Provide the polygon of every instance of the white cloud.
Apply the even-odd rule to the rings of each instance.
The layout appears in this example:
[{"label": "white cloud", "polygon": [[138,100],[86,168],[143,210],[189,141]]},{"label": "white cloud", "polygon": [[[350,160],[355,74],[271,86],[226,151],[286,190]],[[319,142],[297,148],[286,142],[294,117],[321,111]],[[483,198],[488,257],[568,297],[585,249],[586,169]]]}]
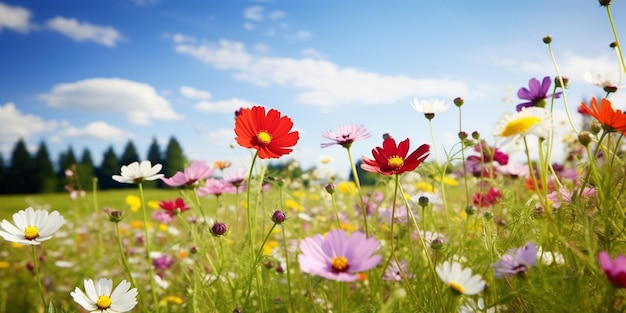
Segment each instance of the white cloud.
[{"label": "white cloud", "polygon": [[10,102],[0,107],[0,126],[0,143],[13,143],[21,138],[26,139],[32,135],[38,133],[52,131],[59,125],[56,121],[46,121],[37,115],[25,114],[16,109],[15,103]]},{"label": "white cloud", "polygon": [[308,48],[300,51],[301,54],[306,57],[310,57],[316,59],[326,59],[329,57],[328,56],[312,48]]},{"label": "white cloud", "polygon": [[181,86],[179,92],[180,90],[181,96],[182,95],[187,98],[194,99],[206,100],[211,98],[211,93],[207,91],[202,90],[187,86]]},{"label": "white cloud", "polygon": [[84,22],[82,23],[77,21],[76,19],[57,16],[51,19],[46,22],[47,27],[63,34],[78,42],[87,41],[92,41],[105,46],[113,47],[120,41],[124,40],[124,37],[115,28],[108,26],[98,26]]},{"label": "white cloud", "polygon": [[237,98],[231,98],[233,99],[218,101],[201,101],[196,104],[195,109],[199,111],[209,112],[226,113],[233,113],[237,110],[243,107],[250,107],[254,106],[254,103],[244,100]]},{"label": "white cloud", "polygon": [[234,143],[234,139],[235,135],[234,134],[233,129],[218,129],[210,133],[208,137],[210,142],[223,145],[229,145],[233,143]]},{"label": "white cloud", "polygon": [[0,2],[0,32],[4,28],[8,29],[22,33],[27,33],[35,26],[30,23],[31,12],[25,8],[17,6],[11,6]]},{"label": "white cloud", "polygon": [[246,21],[245,23],[244,21],[243,28],[246,30],[251,31],[255,29],[257,27],[254,24],[248,21]]},{"label": "white cloud", "polygon": [[303,40],[311,37],[311,32],[303,30],[300,30],[296,32],[296,38],[299,40]]},{"label": "white cloud", "polygon": [[183,35],[179,33],[177,33],[172,36],[172,40],[176,43],[192,43],[196,42],[196,39],[194,37],[188,36]]},{"label": "white cloud", "polygon": [[447,79],[433,78],[416,78],[400,75],[386,75],[348,67],[342,67],[327,60],[316,60],[308,58],[300,59],[273,57],[259,57],[249,54],[242,43],[225,40],[220,40],[219,45],[211,44],[189,45],[176,45],[176,52],[191,56],[218,69],[235,71],[235,79],[249,82],[261,86],[282,86],[296,89],[301,91],[296,98],[299,103],[322,106],[327,109],[343,104],[354,103],[369,105],[377,105],[388,104],[414,97],[427,97],[442,96],[455,97],[460,94],[467,94],[470,90],[464,82]]},{"label": "white cloud", "polygon": [[245,19],[246,19],[254,21],[259,22],[264,20],[264,8],[261,6],[253,6],[244,9],[244,13],[243,14]]},{"label": "white cloud", "polygon": [[269,18],[273,20],[276,20],[284,18],[286,15],[286,13],[285,12],[276,10],[269,13]]},{"label": "white cloud", "polygon": [[82,128],[69,127],[59,132],[58,136],[67,137],[73,137],[92,138],[115,141],[122,141],[127,139],[133,137],[133,134],[124,130],[115,127],[110,125],[105,122],[101,121],[96,121],[90,123]]},{"label": "white cloud", "polygon": [[144,125],[150,124],[152,120],[179,120],[183,117],[173,111],[168,100],[157,94],[154,88],[148,84],[117,78],[93,78],[70,83],[56,84],[48,94],[40,94],[39,98],[46,102],[51,107],[63,108],[80,111],[105,112],[124,114],[131,123]]}]

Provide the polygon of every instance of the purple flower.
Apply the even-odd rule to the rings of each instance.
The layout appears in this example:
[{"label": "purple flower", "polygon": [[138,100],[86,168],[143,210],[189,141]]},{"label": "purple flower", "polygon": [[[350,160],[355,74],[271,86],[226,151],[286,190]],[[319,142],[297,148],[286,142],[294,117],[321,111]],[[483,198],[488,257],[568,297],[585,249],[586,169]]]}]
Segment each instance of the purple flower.
[{"label": "purple flower", "polygon": [[519,89],[517,94],[520,99],[529,101],[521,103],[516,106],[516,109],[519,113],[523,108],[532,107],[540,107],[545,108],[547,98],[554,96],[554,98],[559,98],[562,92],[558,92],[553,95],[546,95],[549,89],[551,84],[551,79],[549,76],[545,76],[541,84],[536,78],[531,78],[529,81],[529,88],[523,87]]},{"label": "purple flower", "polygon": [[152,260],[152,263],[155,269],[160,270],[168,270],[174,263],[175,262],[173,258],[166,254],[163,254],[163,255],[159,257]]},{"label": "purple flower", "polygon": [[339,125],[336,133],[331,130],[324,132],[322,136],[330,140],[335,141],[330,143],[322,143],[320,147],[325,148],[337,144],[342,146],[348,149],[354,141],[358,141],[366,139],[370,137],[370,134],[365,130],[364,125]]},{"label": "purple flower", "polygon": [[[573,197],[577,196],[580,190],[570,191],[566,187],[561,187],[559,191],[552,191],[547,197],[552,203],[554,208],[560,208],[563,203],[571,203]],[[582,199],[586,199],[595,195],[597,189],[589,187],[584,187],[582,194]]]},{"label": "purple flower", "polygon": [[525,273],[529,268],[535,266],[536,262],[537,249],[537,245],[533,243],[528,243],[521,248],[509,250],[497,263],[491,265],[494,269],[496,278],[500,278]]},{"label": "purple flower", "polygon": [[154,220],[158,221],[159,223],[166,224],[170,223],[173,219],[173,217],[165,211],[161,210],[158,210],[154,212],[152,216]]},{"label": "purple flower", "polygon": [[325,238],[320,234],[303,239],[300,243],[301,254],[297,256],[300,267],[303,272],[333,280],[345,282],[357,281],[358,277],[355,273],[367,271],[380,263],[382,255],[371,255],[380,247],[380,243],[373,237],[367,238],[363,232],[357,231],[348,237],[343,230],[331,230]]},{"label": "purple flower", "polygon": [[599,263],[603,271],[606,275],[608,280],[615,286],[619,288],[626,288],[626,256],[620,254],[613,261],[607,251],[600,251],[598,257]]},{"label": "purple flower", "polygon": [[182,185],[189,186],[194,185],[197,181],[208,178],[214,175],[215,169],[211,167],[204,161],[197,160],[193,162],[189,167],[185,168],[183,172],[177,172],[170,178],[160,178],[166,184],[173,187],[184,186]]},{"label": "purple flower", "polygon": [[400,268],[408,277],[409,278],[413,279],[415,275],[411,274],[407,274],[408,265],[406,261],[402,260],[399,265],[397,262],[393,261],[389,262],[389,264],[384,273],[382,279],[385,280],[398,281],[402,281],[403,277],[402,279]]}]

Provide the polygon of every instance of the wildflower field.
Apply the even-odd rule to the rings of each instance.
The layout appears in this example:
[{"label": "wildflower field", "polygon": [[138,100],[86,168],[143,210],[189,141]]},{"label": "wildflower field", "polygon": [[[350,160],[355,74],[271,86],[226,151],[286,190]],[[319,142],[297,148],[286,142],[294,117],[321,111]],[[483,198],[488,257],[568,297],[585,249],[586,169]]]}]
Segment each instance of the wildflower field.
[{"label": "wildflower field", "polygon": [[[605,95],[585,102],[567,99],[567,77],[559,72],[558,60],[553,60],[554,68],[518,89],[519,105],[493,123],[493,135],[463,130],[463,111],[475,109],[461,98],[414,100],[409,104],[433,127],[439,114],[459,114],[458,143],[440,150],[436,142],[418,142],[388,134],[371,134],[366,125],[346,124],[320,134],[320,149],[343,149],[352,174],[348,180],[311,173],[307,177],[269,171],[269,163],[287,159],[301,137],[289,115],[269,107],[257,106],[237,110],[232,133],[236,144],[249,150],[251,161],[244,170],[232,167],[234,160],[188,160],[186,167],[171,177],[164,177],[161,164],[140,161],[125,165],[111,179],[137,188],[112,191],[86,190],[86,196],[73,198],[60,194],[2,197],[0,212],[0,312],[452,312],[626,312],[626,168],[623,136],[626,129],[626,116],[611,99],[622,83],[589,77]],[[615,37],[616,67],[626,76],[626,67],[611,13],[611,0],[600,0],[601,9],[606,10]],[[350,148],[373,136],[380,136],[380,144],[371,148],[371,155],[355,156]],[[568,122],[563,126],[554,122],[553,111],[565,110]],[[160,180],[170,189],[144,189],[144,182]],[[566,149],[562,159],[554,157],[557,142]],[[518,155],[509,154],[506,148],[516,144],[522,147]],[[551,36],[541,39],[552,57]],[[567,128],[565,137],[555,137],[556,128]],[[361,184],[364,175],[375,178],[373,184]],[[582,125],[572,122],[575,114],[582,115]]]}]

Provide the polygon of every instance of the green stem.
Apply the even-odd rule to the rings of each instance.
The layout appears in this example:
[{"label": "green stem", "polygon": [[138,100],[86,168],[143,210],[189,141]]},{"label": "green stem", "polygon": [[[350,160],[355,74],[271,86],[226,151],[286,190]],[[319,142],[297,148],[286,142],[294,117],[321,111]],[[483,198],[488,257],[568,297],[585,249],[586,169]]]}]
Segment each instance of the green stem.
[{"label": "green stem", "polygon": [[[580,133],[579,132],[576,127],[572,119],[568,108],[565,88],[562,88],[562,94],[564,105],[565,111],[570,125],[576,134]],[[549,52],[550,55],[561,86],[564,86],[563,76],[561,74],[551,47],[551,44],[547,44]]]},{"label": "green stem", "polygon": [[118,246],[123,265],[126,272],[132,285],[136,287],[137,285],[131,273],[130,268],[128,264],[123,245],[120,232],[119,223],[115,223],[115,227]]},{"label": "green stem", "polygon": [[148,264],[149,278],[151,287],[151,291],[154,304],[155,312],[159,312],[158,298],[156,291],[156,285],[154,280],[153,267],[150,257],[151,250],[150,243],[150,238],[148,228],[148,223],[146,203],[143,188],[142,183],[138,184],[142,206],[143,224],[145,240],[146,252],[145,256]]},{"label": "green stem", "polygon": [[47,307],[45,296],[39,273],[39,268],[38,261],[35,250],[35,245],[31,245],[32,254],[33,260],[34,270],[42,302],[44,309],[44,311]]},{"label": "green stem", "polygon": [[606,5],[606,7],[607,13],[616,44],[616,48],[619,49],[618,58],[619,56],[620,65],[622,66],[622,70],[626,73],[626,64],[625,64],[623,56],[621,52],[621,46],[619,42],[619,38],[617,34],[616,28],[613,20],[610,8],[610,5]]},{"label": "green stem", "polygon": [[435,139],[432,121],[432,119],[429,119],[429,124],[431,139],[435,156],[437,166],[439,167],[440,163],[438,153],[438,151]]},{"label": "green stem", "polygon": [[285,230],[283,225],[281,229],[283,239],[283,243],[285,256],[285,266],[286,270],[287,278],[288,289],[291,309],[291,312],[296,312],[294,305],[294,301],[292,292],[291,281],[290,272],[289,255]]},{"label": "green stem", "polygon": [[362,211],[364,227],[366,237],[369,237],[368,225],[367,216],[367,210],[363,198],[362,193],[361,186],[355,163],[351,151],[351,146],[346,147],[348,152],[353,178],[356,185],[360,203]]},{"label": "green stem", "polygon": [[[253,156],[248,177],[248,185],[246,189],[247,195],[246,204],[247,202],[247,220],[248,236],[250,248],[250,255],[254,257],[254,242],[255,238],[253,229],[252,224],[253,224],[252,220],[251,195],[252,175],[256,160],[258,155],[258,150]],[[256,209],[255,212],[256,215]]]}]

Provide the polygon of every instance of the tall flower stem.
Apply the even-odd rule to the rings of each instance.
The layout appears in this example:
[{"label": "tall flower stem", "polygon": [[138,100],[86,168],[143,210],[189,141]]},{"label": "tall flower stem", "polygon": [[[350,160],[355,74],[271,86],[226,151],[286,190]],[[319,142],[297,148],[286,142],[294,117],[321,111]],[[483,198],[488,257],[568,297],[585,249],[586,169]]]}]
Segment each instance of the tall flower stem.
[{"label": "tall flower stem", "polygon": [[295,308],[294,307],[294,301],[292,292],[291,281],[290,269],[289,258],[289,252],[287,244],[287,240],[285,230],[283,225],[281,228],[285,257],[285,263],[287,278],[288,289],[291,309],[292,312],[296,312]]},{"label": "tall flower stem", "polygon": [[[256,253],[254,257],[253,267],[251,271],[250,280],[248,284],[248,290],[246,296],[245,304],[244,307],[244,311],[247,306],[252,287],[252,283],[251,282],[253,275],[257,273],[256,269],[262,255],[263,249],[268,240],[271,235],[277,224],[274,223],[271,228],[266,235],[261,245]],[[262,286],[261,285],[261,280],[257,275],[257,285],[259,296],[259,301],[261,304],[261,311],[264,312],[263,298],[261,295]]]},{"label": "tall flower stem", "polygon": [[[250,166],[250,170],[248,176],[248,187],[246,191],[247,192],[246,199],[247,220],[248,236],[250,248],[250,256],[253,257],[254,255],[254,242],[255,238],[254,233],[253,226],[251,198],[251,184],[253,171],[258,155],[258,150],[254,155]],[[256,214],[256,209],[253,213]]]},{"label": "tall flower stem", "polygon": [[36,245],[31,245],[31,249],[32,253],[34,270],[37,282],[40,295],[44,309],[45,310],[47,306],[44,292],[40,277],[38,259],[36,255],[35,246]]},{"label": "tall flower stem", "polygon": [[151,249],[150,242],[150,238],[148,228],[148,224],[146,204],[142,183],[140,182],[138,185],[142,206],[143,223],[146,251],[145,257],[148,264],[148,271],[151,288],[151,290],[155,312],[159,313],[159,306],[158,299],[156,291],[156,285],[154,280],[153,267],[150,257]]},{"label": "tall flower stem", "polygon": [[610,4],[606,6],[607,14],[615,40],[616,46],[619,50],[618,57],[623,70],[626,75],[626,64],[625,64],[623,56],[621,52],[621,46],[619,42],[619,38],[617,34],[616,28],[613,20],[610,8]]},{"label": "tall flower stem", "polygon": [[[409,280],[404,271],[401,264],[398,259],[395,253],[394,238],[395,210],[396,212],[396,200],[398,192],[399,186],[399,175],[395,175],[395,182],[394,193],[392,199],[392,212],[390,230],[390,243],[391,257],[396,264],[402,278],[405,284],[409,290],[413,297],[416,305],[421,309],[421,305],[419,299],[411,285]],[[407,210],[411,210],[410,209],[407,205]]]},{"label": "tall flower stem", "polygon": [[[332,193],[331,196],[333,207],[333,211],[334,209],[335,216],[337,223],[338,229],[341,229],[341,224],[340,220],[336,203],[336,199],[335,198],[334,193]],[[364,210],[365,212],[363,213],[366,213],[366,210]]]},{"label": "tall flower stem", "polygon": [[367,214],[367,210],[363,198],[362,193],[361,186],[355,163],[352,155],[350,146],[346,147],[348,154],[352,172],[353,178],[356,185],[362,211],[364,227],[366,237],[369,237],[368,225]]},{"label": "tall flower stem", "polygon": [[127,275],[128,275],[129,279],[129,280],[133,286],[137,286],[137,285],[132,274],[128,263],[127,260],[122,241],[121,236],[119,225],[116,221],[115,226],[115,232],[117,239],[118,246],[123,265]]},{"label": "tall flower stem", "polygon": [[432,118],[427,120],[429,120],[429,126],[432,144],[433,144],[433,148],[435,156],[437,166],[439,167],[440,163],[438,153],[438,148],[435,139],[433,126],[432,122]]},{"label": "tall flower stem", "polygon": [[[572,119],[568,108],[567,101],[566,92],[565,88],[562,88],[562,94],[564,105],[565,112],[570,125],[576,134],[580,133],[579,132],[576,127]],[[553,52],[550,43],[547,44],[549,53],[559,80],[561,86],[565,86],[563,79],[563,77],[561,74],[557,63]]]}]

